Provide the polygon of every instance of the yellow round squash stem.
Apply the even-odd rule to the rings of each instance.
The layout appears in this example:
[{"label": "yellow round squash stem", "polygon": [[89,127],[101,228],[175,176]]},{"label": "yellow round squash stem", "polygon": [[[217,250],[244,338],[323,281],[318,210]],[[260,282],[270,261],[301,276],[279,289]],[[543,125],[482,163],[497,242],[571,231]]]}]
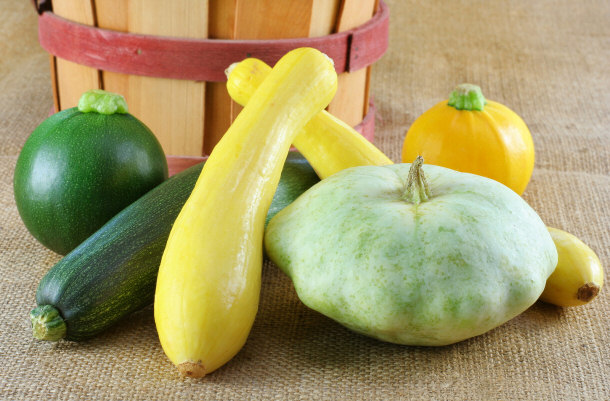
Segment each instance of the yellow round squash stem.
[{"label": "yellow round squash stem", "polygon": [[[387,165],[393,163],[389,158],[369,141],[347,124],[325,111],[321,111],[309,121],[293,141],[294,146],[302,153],[322,179],[346,168],[367,165]],[[249,58],[234,64],[227,71],[227,89],[232,98],[241,105],[246,105],[258,87],[272,69],[260,59]]]},{"label": "yellow round squash stem", "polygon": [[502,104],[485,99],[476,85],[462,84],[457,87],[451,95],[449,100],[442,101],[418,117],[407,132],[402,151],[402,162],[411,162],[419,155],[423,156],[427,164],[433,164],[464,172],[480,175],[499,181],[521,195],[524,191],[531,177],[534,165],[534,145],[529,129],[521,118],[514,112]]},{"label": "yellow round squash stem", "polygon": [[214,371],[232,358],[244,345],[257,312],[260,290],[264,225],[266,214],[279,181],[282,166],[295,135],[312,117],[327,106],[336,91],[337,77],[331,60],[319,51],[309,48],[301,48],[290,52],[279,61],[215,148],[206,163],[191,195],[181,211],[171,231],[161,263],[157,283],[154,308],[155,320],[161,344],[167,356],[185,376],[200,377]]},{"label": "yellow round squash stem", "polygon": [[575,236],[562,230],[548,227],[548,229],[558,251],[558,263],[556,269],[548,279],[543,293],[540,298],[543,301],[560,306],[575,306],[587,304],[595,298],[603,286],[603,268],[599,259],[593,250]]}]

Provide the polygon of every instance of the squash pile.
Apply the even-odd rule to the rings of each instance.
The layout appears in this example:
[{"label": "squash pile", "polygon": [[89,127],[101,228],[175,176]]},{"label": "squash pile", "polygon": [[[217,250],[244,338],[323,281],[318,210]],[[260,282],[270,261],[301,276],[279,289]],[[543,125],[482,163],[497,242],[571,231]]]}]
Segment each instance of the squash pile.
[{"label": "squash pile", "polygon": [[[227,89],[234,100],[245,106],[206,162],[164,181],[115,216],[68,254],[43,277],[36,294],[37,307],[30,313],[34,337],[44,340],[81,340],[91,337],[154,300],[155,324],[165,353],[184,377],[203,377],[227,363],[244,346],[258,310],[263,252],[292,279],[302,302],[355,331],[386,341],[417,345],[444,345],[482,334],[524,311],[539,298],[558,305],[575,305],[590,302],[603,286],[603,271],[593,251],[577,239],[559,230],[547,229],[533,209],[520,197],[531,177],[534,161],[533,141],[525,123],[505,106],[486,100],[476,86],[460,85],[449,98],[418,118],[407,134],[403,149],[403,164],[396,164],[346,124],[324,111],[336,91],[337,79],[332,60],[313,48],[299,48],[288,53],[272,68],[257,59],[247,59],[228,68]],[[291,143],[304,155],[289,153]]]}]

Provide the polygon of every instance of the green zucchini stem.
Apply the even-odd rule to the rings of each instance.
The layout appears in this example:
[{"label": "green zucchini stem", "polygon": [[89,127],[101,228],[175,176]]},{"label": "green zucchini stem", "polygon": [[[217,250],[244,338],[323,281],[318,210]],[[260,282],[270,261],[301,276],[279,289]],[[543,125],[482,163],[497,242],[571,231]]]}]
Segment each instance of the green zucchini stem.
[{"label": "green zucchini stem", "polygon": [[481,89],[478,85],[464,83],[464,84],[457,85],[449,97],[448,105],[457,109],[457,110],[482,111],[486,103],[486,100],[482,93]]},{"label": "green zucchini stem", "polygon": [[78,106],[78,110],[84,113],[94,112],[96,113],[108,115],[115,114],[124,114],[128,113],[128,107],[124,97],[120,94],[114,93],[99,89],[93,89],[82,94],[79,100]]},{"label": "green zucchini stem", "polygon": [[57,309],[50,305],[43,305],[33,309],[30,313],[30,318],[32,326],[32,332],[34,337],[40,340],[53,341],[57,341],[65,337],[67,329],[66,323],[65,322]]},{"label": "green zucchini stem", "polygon": [[423,171],[423,164],[424,160],[422,156],[418,156],[411,165],[408,176],[406,189],[402,199],[416,205],[424,201],[428,200],[431,195],[429,187]]}]

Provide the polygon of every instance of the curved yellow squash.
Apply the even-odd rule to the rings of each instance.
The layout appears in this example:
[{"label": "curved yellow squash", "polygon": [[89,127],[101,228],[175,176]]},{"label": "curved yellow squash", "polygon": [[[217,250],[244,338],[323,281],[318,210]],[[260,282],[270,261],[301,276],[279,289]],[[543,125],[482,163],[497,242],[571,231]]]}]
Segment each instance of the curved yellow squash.
[{"label": "curved yellow squash", "polygon": [[[325,111],[321,111],[306,125],[293,141],[294,146],[302,153],[322,179],[346,168],[367,165],[386,165],[394,163],[386,155],[351,127],[347,124]],[[246,105],[258,87],[265,79],[272,69],[260,59],[249,58],[234,64],[227,71],[228,78],[227,88],[232,98],[241,105]]]},{"label": "curved yellow squash", "polygon": [[591,301],[597,296],[603,285],[603,270],[600,260],[593,250],[575,236],[565,231],[549,227],[548,229],[558,251],[558,263],[555,270],[548,279],[540,300],[560,306],[574,306],[583,305]]},{"label": "curved yellow squash", "polygon": [[480,175],[499,181],[521,195],[524,191],[531,177],[534,166],[534,145],[529,129],[521,118],[514,112],[502,104],[485,99],[477,85],[463,84],[457,87],[451,95],[449,100],[442,101],[418,117],[407,132],[402,151],[402,161],[410,163],[420,154],[429,163],[464,172]]},{"label": "curved yellow squash", "polygon": [[185,376],[200,377],[215,370],[233,357],[245,343],[256,314],[259,300],[265,216],[279,181],[282,166],[295,135],[315,115],[327,106],[336,91],[337,77],[331,60],[319,51],[309,48],[302,48],[290,52],[279,61],[215,148],[205,165],[193,191],[174,224],[162,259],[157,282],[154,309],[155,321],[162,346],[166,354]]}]

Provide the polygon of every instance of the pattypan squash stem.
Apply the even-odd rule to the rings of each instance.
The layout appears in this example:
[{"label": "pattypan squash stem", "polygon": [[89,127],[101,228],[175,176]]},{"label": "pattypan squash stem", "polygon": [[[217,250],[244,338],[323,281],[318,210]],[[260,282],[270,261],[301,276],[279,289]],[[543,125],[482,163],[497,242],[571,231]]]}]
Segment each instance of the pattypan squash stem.
[{"label": "pattypan squash stem", "polygon": [[30,316],[32,327],[33,336],[37,339],[51,341],[57,341],[65,337],[67,328],[66,324],[62,317],[57,309],[50,305],[43,305],[36,308],[30,312]]},{"label": "pattypan squash stem", "polygon": [[86,91],[80,98],[78,105],[78,110],[84,113],[93,112],[101,114],[109,115],[117,113],[120,114],[124,114],[128,113],[128,107],[124,97],[122,95],[98,89]]},{"label": "pattypan squash stem", "polygon": [[418,156],[411,165],[408,176],[406,190],[403,196],[403,199],[416,205],[424,201],[428,200],[431,195],[429,187],[422,168],[424,160],[422,156]]},{"label": "pattypan squash stem", "polygon": [[448,105],[460,110],[477,111],[482,111],[486,103],[486,100],[482,93],[481,89],[478,85],[464,83],[456,86],[456,87],[449,97]]}]

